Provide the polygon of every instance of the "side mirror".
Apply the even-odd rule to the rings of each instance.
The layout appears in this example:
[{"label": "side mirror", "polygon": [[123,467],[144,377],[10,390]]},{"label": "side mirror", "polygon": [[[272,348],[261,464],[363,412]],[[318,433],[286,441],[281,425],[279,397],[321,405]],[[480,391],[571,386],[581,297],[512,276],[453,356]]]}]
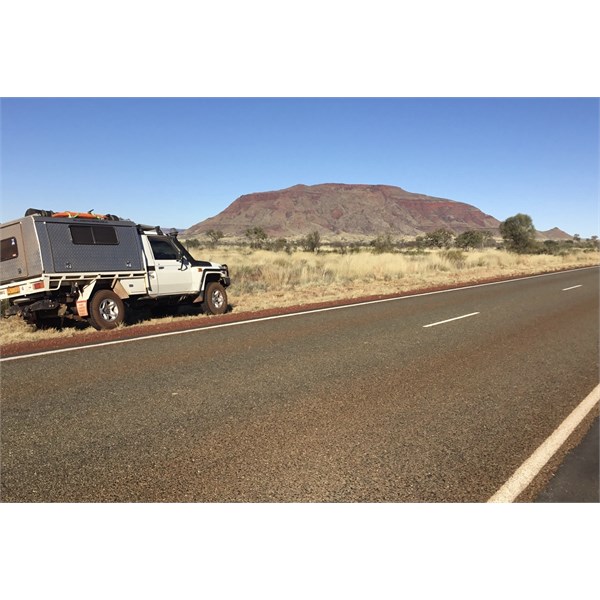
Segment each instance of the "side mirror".
[{"label": "side mirror", "polygon": [[185,254],[180,250],[179,249],[177,259],[180,263],[180,267],[179,270],[184,270],[188,266]]}]

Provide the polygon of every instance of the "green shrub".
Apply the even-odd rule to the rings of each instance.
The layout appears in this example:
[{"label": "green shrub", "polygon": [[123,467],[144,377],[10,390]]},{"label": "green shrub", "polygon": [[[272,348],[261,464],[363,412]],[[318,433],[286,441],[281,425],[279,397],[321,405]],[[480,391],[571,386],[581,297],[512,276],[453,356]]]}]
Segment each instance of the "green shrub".
[{"label": "green shrub", "polygon": [[395,247],[390,234],[380,235],[370,242],[370,246],[372,247],[372,251],[376,254],[389,253],[394,251]]},{"label": "green shrub", "polygon": [[459,248],[467,250],[472,249],[479,248],[483,247],[484,239],[484,234],[480,231],[472,230],[468,230],[458,235],[455,240],[455,245]]},{"label": "green shrub", "polygon": [[427,247],[432,248],[449,248],[452,244],[453,239],[454,235],[450,230],[442,228],[435,231],[426,234],[423,240],[423,244]]},{"label": "green shrub", "polygon": [[254,227],[246,230],[245,235],[248,239],[250,243],[250,247],[253,249],[261,249],[265,244],[268,238],[266,233],[263,228],[259,227]]}]

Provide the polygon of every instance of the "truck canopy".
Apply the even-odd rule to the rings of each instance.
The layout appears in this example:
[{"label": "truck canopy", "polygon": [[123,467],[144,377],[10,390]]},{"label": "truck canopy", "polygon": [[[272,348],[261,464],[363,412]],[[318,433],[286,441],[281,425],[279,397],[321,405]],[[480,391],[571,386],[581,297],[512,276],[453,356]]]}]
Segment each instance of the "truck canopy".
[{"label": "truck canopy", "polygon": [[128,220],[105,220],[52,217],[32,215],[0,225],[1,263],[0,285],[45,274],[88,272],[102,273],[107,272],[141,271],[145,268],[142,247],[136,224]]}]

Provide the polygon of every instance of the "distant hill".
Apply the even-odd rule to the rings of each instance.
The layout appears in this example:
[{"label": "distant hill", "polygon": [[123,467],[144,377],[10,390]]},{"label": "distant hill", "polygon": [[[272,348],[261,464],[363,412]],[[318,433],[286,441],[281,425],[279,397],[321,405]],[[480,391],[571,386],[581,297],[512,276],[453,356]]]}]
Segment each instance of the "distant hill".
[{"label": "distant hill", "polygon": [[553,240],[557,241],[564,240],[570,240],[574,237],[570,235],[557,227],[556,227],[546,231],[537,231],[536,234],[537,239],[542,240]]},{"label": "distant hill", "polygon": [[222,230],[226,236],[243,236],[246,230],[253,227],[262,227],[270,237],[292,237],[304,235],[316,230],[326,237],[349,235],[373,236],[387,233],[400,236],[412,236],[421,235],[444,227],[458,234],[466,230],[488,230],[496,234],[499,224],[498,220],[469,204],[410,192],[398,187],[383,185],[331,184],[310,185],[297,185],[283,190],[248,194],[240,197],[222,212],[187,229],[184,235],[199,235],[211,229]]}]

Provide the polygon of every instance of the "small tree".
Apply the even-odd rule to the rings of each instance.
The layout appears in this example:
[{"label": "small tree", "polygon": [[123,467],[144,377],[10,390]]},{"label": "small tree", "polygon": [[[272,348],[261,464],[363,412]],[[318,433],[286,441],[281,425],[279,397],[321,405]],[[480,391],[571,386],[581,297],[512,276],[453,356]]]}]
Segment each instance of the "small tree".
[{"label": "small tree", "polygon": [[206,230],[206,235],[209,237],[211,246],[216,247],[220,239],[224,238],[224,233],[220,230],[215,230],[211,229],[207,231]]},{"label": "small tree", "polygon": [[482,232],[473,230],[468,230],[458,235],[455,240],[455,245],[459,248],[467,250],[477,248],[482,248],[484,240],[484,236]]},{"label": "small tree", "polygon": [[300,244],[305,252],[318,252],[321,245],[321,238],[319,232],[315,230],[300,240]]},{"label": "small tree", "polygon": [[250,247],[256,249],[262,248],[268,237],[266,233],[263,228],[259,227],[254,227],[246,230],[245,235],[250,241]]},{"label": "small tree", "polygon": [[380,235],[370,242],[371,248],[372,246],[374,254],[388,253],[394,251],[394,244],[389,233],[384,235]]},{"label": "small tree", "polygon": [[528,215],[520,213],[508,218],[500,224],[499,229],[506,246],[508,250],[519,253],[523,253],[532,252],[535,248],[535,238],[536,232],[531,217]]},{"label": "small tree", "polygon": [[425,239],[425,245],[428,247],[444,248],[448,248],[452,245],[452,241],[455,235],[448,229],[441,228],[433,232],[426,234]]}]

